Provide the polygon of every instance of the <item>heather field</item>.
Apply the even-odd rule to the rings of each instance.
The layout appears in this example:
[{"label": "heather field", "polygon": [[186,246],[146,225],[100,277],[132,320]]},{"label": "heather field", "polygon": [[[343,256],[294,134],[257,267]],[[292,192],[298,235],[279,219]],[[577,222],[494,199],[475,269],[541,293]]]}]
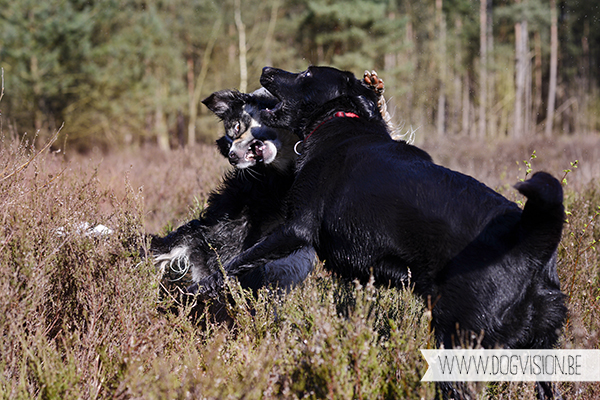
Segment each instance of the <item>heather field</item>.
[{"label": "heather field", "polygon": [[[262,291],[256,300],[233,285],[228,287],[237,303],[228,310],[233,324],[191,323],[181,306],[178,313],[160,311],[178,306],[161,290],[162,280],[140,254],[147,233],[165,233],[200,213],[208,193],[217,186],[228,165],[210,144],[166,152],[150,147],[107,153],[57,153],[5,138],[0,145],[0,399],[295,399],[431,399],[436,387],[420,381],[427,367],[418,349],[433,347],[428,308],[409,291],[339,281],[320,266],[303,285],[280,297]],[[588,136],[563,136],[550,140],[475,142],[467,138],[426,140],[418,136],[421,146],[430,152],[436,162],[474,176],[511,199],[521,201],[512,185],[531,171],[545,170],[565,180],[567,220],[559,253],[559,276],[568,299],[569,315],[559,347],[600,349],[600,250],[595,244],[600,238],[600,135]],[[533,384],[471,384],[475,398],[512,399],[534,399]],[[599,383],[560,383],[565,399],[600,399]],[[100,223],[110,229],[111,233],[89,231]]]}]

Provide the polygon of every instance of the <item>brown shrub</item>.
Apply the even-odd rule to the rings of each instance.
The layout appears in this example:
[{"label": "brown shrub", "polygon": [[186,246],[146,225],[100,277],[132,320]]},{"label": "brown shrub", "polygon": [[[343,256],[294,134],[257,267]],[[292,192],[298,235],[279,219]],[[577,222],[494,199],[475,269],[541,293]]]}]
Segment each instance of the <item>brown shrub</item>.
[{"label": "brown shrub", "polygon": [[[154,399],[173,398],[397,398],[416,399],[433,397],[434,385],[419,382],[427,367],[418,350],[432,345],[427,308],[408,291],[341,283],[319,267],[303,285],[279,299],[264,291],[256,300],[232,286],[238,303],[229,310],[235,323],[232,328],[211,324],[202,330],[185,317],[185,312],[161,313],[156,310],[172,305],[160,297],[159,279],[150,264],[141,259],[138,251],[144,244],[144,232],[157,232],[196,216],[208,192],[217,185],[226,163],[210,146],[162,153],[152,148],[102,155],[66,157],[45,152],[32,160],[34,152],[25,145],[2,143],[0,153],[0,398],[34,398],[57,399],[84,398]],[[600,185],[585,174],[598,177],[593,138],[570,143],[567,152],[541,142],[532,145],[501,143],[496,147],[442,142],[426,146],[436,160],[471,173],[507,194],[514,193],[507,188],[525,175],[525,161],[535,148],[538,158],[532,161],[534,171],[547,165],[555,175],[561,175],[576,156],[580,167],[568,174],[566,208],[570,211],[559,256],[559,274],[569,301],[569,318],[560,347],[600,348],[600,257],[595,243],[599,238]],[[533,384],[468,385],[475,393],[485,389],[491,398],[533,398]],[[596,383],[560,384],[566,398],[591,399],[600,396]],[[114,231],[111,235],[90,234],[83,223],[106,225]]]}]

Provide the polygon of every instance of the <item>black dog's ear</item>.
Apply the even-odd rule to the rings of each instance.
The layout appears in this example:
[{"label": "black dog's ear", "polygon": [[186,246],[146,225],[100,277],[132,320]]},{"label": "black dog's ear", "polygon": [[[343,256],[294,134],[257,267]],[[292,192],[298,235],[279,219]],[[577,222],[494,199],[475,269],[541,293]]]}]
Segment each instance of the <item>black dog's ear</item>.
[{"label": "black dog's ear", "polygon": [[357,104],[362,111],[367,115],[369,120],[370,119],[378,116],[381,117],[377,104],[370,100],[366,96],[360,95],[355,97]]},{"label": "black dog's ear", "polygon": [[284,112],[282,112],[282,108],[278,108],[273,110],[267,109],[260,110],[260,117],[261,123],[267,126],[274,128],[285,128],[289,126],[290,120],[290,116]]},{"label": "black dog's ear", "polygon": [[349,71],[342,71],[344,75],[344,79],[345,79],[348,92],[354,92],[356,89],[356,85],[358,81],[353,73]]},{"label": "black dog's ear", "polygon": [[234,90],[224,90],[215,92],[202,101],[207,107],[210,110],[222,119],[234,108],[243,106],[246,95]]}]

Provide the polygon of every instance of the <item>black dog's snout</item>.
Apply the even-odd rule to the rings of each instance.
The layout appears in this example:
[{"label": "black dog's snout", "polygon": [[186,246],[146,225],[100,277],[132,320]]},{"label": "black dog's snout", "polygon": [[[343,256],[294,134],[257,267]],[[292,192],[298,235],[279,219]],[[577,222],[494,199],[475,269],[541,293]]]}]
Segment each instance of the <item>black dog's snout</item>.
[{"label": "black dog's snout", "polygon": [[273,89],[274,89],[271,85],[276,76],[283,76],[294,75],[288,72],[277,68],[271,67],[264,67],[261,74],[260,81],[261,85],[271,92],[273,95]]},{"label": "black dog's snout", "polygon": [[260,82],[263,87],[265,83],[272,81],[272,76],[273,76],[276,69],[272,67],[264,67],[260,78]]},{"label": "black dog's snout", "polygon": [[267,76],[272,74],[279,69],[273,67],[265,66],[262,70],[262,74]]}]

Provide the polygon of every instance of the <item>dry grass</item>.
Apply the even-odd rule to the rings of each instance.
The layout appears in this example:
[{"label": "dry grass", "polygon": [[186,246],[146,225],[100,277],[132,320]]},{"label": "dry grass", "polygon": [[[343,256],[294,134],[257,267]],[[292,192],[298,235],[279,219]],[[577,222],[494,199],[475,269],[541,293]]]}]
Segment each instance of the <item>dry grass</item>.
[{"label": "dry grass", "polygon": [[[141,260],[138,250],[144,246],[144,233],[164,231],[197,214],[208,192],[217,185],[226,165],[210,145],[163,154],[152,148],[110,154],[66,157],[45,152],[31,161],[31,148],[11,142],[0,143],[0,363],[0,397],[6,399],[151,399],[298,398],[417,399],[434,397],[434,386],[419,382],[426,368],[418,350],[432,345],[428,317],[422,304],[408,291],[358,286],[339,282],[320,267],[303,285],[280,299],[263,292],[256,301],[233,287],[238,304],[230,310],[235,327],[210,324],[202,330],[183,316],[157,311],[169,301],[160,298],[159,280],[150,264]],[[600,254],[592,245],[600,236],[600,187],[598,165],[599,137],[557,140],[558,146],[539,141],[533,144],[441,142],[424,144],[438,162],[468,172],[516,199],[511,185],[526,174],[524,162],[535,148],[538,158],[532,161],[534,171],[544,168],[561,177],[576,158],[580,167],[568,174],[567,205],[570,213],[561,247],[559,265],[561,281],[569,297],[569,319],[560,347],[600,348]],[[493,398],[533,398],[532,384],[490,385],[486,393]],[[594,399],[600,396],[597,384],[566,384],[561,385],[567,399]],[[105,224],[115,231],[110,235],[88,235],[80,223]]]},{"label": "dry grass", "polygon": [[99,184],[112,190],[120,196],[126,195],[124,182],[142,194],[144,207],[143,224],[147,231],[155,233],[169,225],[177,226],[187,221],[196,214],[210,191],[217,187],[225,170],[230,166],[225,159],[217,154],[216,146],[199,145],[189,148],[181,149],[166,153],[153,146],[106,154],[96,152],[86,155],[68,154],[68,164],[84,170],[97,169]]},{"label": "dry grass", "polygon": [[429,140],[425,137],[421,146],[430,153],[436,162],[447,167],[470,175],[480,180],[493,188],[507,188],[525,177],[526,167],[525,162],[530,160],[531,156],[535,151],[535,158],[531,162],[534,171],[543,170],[548,172],[559,178],[564,176],[564,169],[572,169],[570,163],[578,160],[578,167],[576,173],[570,174],[568,181],[568,189],[579,191],[595,179],[600,178],[600,135],[590,135],[588,136],[562,136],[549,139],[541,137],[519,140],[502,139],[491,142],[474,141],[468,138],[458,138],[450,140]]}]

